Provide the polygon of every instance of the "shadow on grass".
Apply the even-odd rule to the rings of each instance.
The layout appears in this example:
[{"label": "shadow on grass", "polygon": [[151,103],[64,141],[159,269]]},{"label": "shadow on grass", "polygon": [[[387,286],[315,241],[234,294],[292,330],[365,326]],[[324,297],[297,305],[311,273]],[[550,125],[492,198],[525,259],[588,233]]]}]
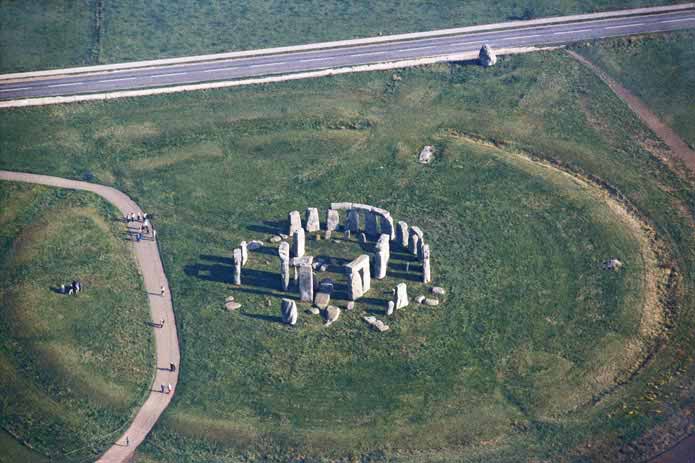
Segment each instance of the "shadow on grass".
[{"label": "shadow on grass", "polygon": [[250,318],[265,321],[278,323],[282,323],[282,317],[280,316],[271,315],[263,314],[253,314],[251,313],[241,312],[240,315]]},{"label": "shadow on grass", "polygon": [[277,235],[283,233],[288,229],[288,225],[287,221],[263,221],[262,224],[253,224],[246,227],[248,230],[256,232]]}]

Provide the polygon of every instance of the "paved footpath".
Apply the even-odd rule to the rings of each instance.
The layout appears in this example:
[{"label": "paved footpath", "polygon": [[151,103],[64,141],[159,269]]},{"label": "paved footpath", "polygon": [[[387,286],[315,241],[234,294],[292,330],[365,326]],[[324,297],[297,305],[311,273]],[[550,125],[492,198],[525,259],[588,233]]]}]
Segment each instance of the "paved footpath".
[{"label": "paved footpath", "polygon": [[[153,323],[159,324],[163,318],[165,322],[163,328],[154,328],[157,368],[151,392],[128,428],[97,462],[125,462],[131,458],[135,450],[146,437],[171,400],[176,390],[177,385],[180,355],[174,315],[168,283],[160,258],[156,241],[144,240],[138,243],[133,242],[133,249],[148,296],[150,307],[150,316]],[[113,188],[101,185],[49,176],[13,172],[0,170],[0,180],[17,181],[70,189],[89,191],[97,194],[115,206],[124,217],[127,213],[143,213],[139,206],[125,194]],[[171,394],[163,394],[158,390],[161,384],[171,384],[173,390]],[[176,373],[165,370],[173,362],[177,367]],[[165,287],[165,296],[160,295],[161,286]],[[130,445],[125,446],[127,436]]]}]

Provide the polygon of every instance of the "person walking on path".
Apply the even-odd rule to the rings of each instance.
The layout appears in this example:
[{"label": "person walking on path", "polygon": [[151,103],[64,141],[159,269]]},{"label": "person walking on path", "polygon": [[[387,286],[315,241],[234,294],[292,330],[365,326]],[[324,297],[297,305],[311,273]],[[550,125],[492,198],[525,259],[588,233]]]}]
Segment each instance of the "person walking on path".
[{"label": "person walking on path", "polygon": [[129,446],[129,438],[127,435],[125,439],[126,446]]},{"label": "person walking on path", "polygon": [[165,319],[161,319],[160,326],[160,328],[163,328],[164,327]]},{"label": "person walking on path", "polygon": [[161,393],[163,394],[165,392],[165,388],[164,384],[161,384]]},{"label": "person walking on path", "polygon": [[174,363],[170,363],[170,371],[173,372],[176,370],[175,364]]},{"label": "person walking on path", "polygon": [[170,383],[169,382],[167,390],[167,394],[170,394],[172,391],[172,387]]},{"label": "person walking on path", "polygon": [[164,286],[161,286],[160,289],[160,295],[163,297],[165,294],[165,290]]}]

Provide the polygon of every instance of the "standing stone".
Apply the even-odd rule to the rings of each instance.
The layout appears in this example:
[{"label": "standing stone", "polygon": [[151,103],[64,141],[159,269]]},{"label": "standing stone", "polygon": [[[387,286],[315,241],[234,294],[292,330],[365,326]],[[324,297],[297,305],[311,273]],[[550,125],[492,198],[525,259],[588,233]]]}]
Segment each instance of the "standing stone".
[{"label": "standing stone", "polygon": [[281,271],[281,279],[283,291],[287,291],[289,289],[290,275],[290,271],[289,258],[281,258],[280,273]]},{"label": "standing stone", "polygon": [[320,224],[318,210],[317,208],[306,208],[306,231],[309,233],[320,232]]},{"label": "standing stone", "polygon": [[423,283],[427,284],[431,282],[431,278],[430,255],[430,247],[426,243],[423,247]]},{"label": "standing stone", "polygon": [[379,219],[380,223],[380,229],[381,233],[389,235],[389,240],[394,240],[396,236],[395,233],[394,223],[393,219],[387,211],[384,215],[380,215]]},{"label": "standing stone", "polygon": [[236,248],[233,252],[234,267],[233,284],[236,285],[241,285],[241,279],[242,257],[242,253],[240,248]]},{"label": "standing stone", "polygon": [[411,226],[410,229],[409,245],[409,249],[410,253],[417,256],[420,251],[420,242],[423,238],[423,232],[419,227],[415,226]]},{"label": "standing stone", "polygon": [[301,217],[299,211],[291,211],[289,214],[289,220],[288,235],[292,237],[295,231],[302,228]]},{"label": "standing stone", "polygon": [[359,236],[359,242],[362,243],[367,243],[367,235],[364,233],[360,233]]},{"label": "standing stone", "polygon": [[370,260],[368,255],[361,255],[356,259],[345,265],[347,275],[349,280],[348,287],[348,299],[353,301],[361,297],[371,288]]},{"label": "standing stone", "polygon": [[418,243],[417,253],[417,257],[422,261],[424,258],[424,247],[426,244],[423,238],[421,237]]},{"label": "standing stone", "polygon": [[241,251],[242,255],[242,266],[245,266],[248,260],[248,255],[247,242],[245,241],[241,241],[240,246]]},{"label": "standing stone", "polygon": [[338,228],[340,218],[338,210],[332,209],[328,209],[326,215],[326,231],[331,232],[336,231]]},{"label": "standing stone", "polygon": [[394,311],[395,305],[394,301],[388,301],[387,306],[386,315],[390,316],[391,315],[392,315]]},{"label": "standing stone", "polygon": [[304,302],[313,302],[314,297],[314,293],[313,270],[311,264],[303,264],[299,266],[299,282],[300,300]]},{"label": "standing stone", "polygon": [[479,61],[481,66],[485,67],[489,67],[494,65],[497,61],[496,55],[492,49],[489,45],[485,44],[480,50],[479,55]]},{"label": "standing stone", "polygon": [[403,221],[398,221],[396,229],[396,240],[400,245],[404,249],[408,249],[409,237],[409,229],[407,223]]},{"label": "standing stone", "polygon": [[375,265],[375,278],[382,279],[386,277],[388,263],[390,256],[390,236],[387,234],[382,234],[378,240],[375,248],[376,252]]},{"label": "standing stone", "polygon": [[283,298],[281,304],[281,314],[283,323],[288,324],[292,326],[296,325],[298,315],[296,303],[294,300]]},{"label": "standing stone", "polygon": [[358,209],[350,209],[347,217],[345,226],[347,231],[354,233],[358,233],[360,226],[360,217]]},{"label": "standing stone", "polygon": [[365,232],[368,237],[373,238],[378,236],[377,219],[377,215],[372,212],[365,212]]},{"label": "standing stone", "polygon": [[292,247],[292,257],[303,257],[305,253],[305,234],[304,229],[300,228],[296,230],[292,236],[293,238]]},{"label": "standing stone", "polygon": [[409,303],[407,292],[407,285],[404,283],[399,283],[394,291],[394,303],[397,310],[407,307]]}]

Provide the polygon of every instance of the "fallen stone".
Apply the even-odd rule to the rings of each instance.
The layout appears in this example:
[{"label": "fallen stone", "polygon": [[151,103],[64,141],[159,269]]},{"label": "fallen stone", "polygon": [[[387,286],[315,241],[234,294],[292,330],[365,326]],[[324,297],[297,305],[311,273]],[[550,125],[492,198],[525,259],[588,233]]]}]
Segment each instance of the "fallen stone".
[{"label": "fallen stone", "polygon": [[278,235],[284,240],[288,239],[289,237],[289,235],[281,233]]},{"label": "fallen stone", "polygon": [[320,309],[325,309],[327,308],[330,301],[330,295],[329,293],[321,292],[320,291],[315,294],[314,301],[314,305]]},{"label": "fallen stone", "polygon": [[275,243],[282,241],[282,238],[276,234],[269,239],[270,242]]},{"label": "fallen stone", "polygon": [[325,264],[324,264],[319,267],[319,271],[324,272],[326,272],[328,270],[328,266]]},{"label": "fallen stone", "polygon": [[380,332],[388,331],[389,330],[389,326],[384,324],[381,320],[376,319],[376,317],[370,316],[364,316],[363,319],[370,327]]},{"label": "fallen stone", "polygon": [[348,310],[353,310],[355,305],[354,301],[351,301],[347,303],[346,308]]},{"label": "fallen stone", "polygon": [[439,304],[439,300],[437,299],[431,298],[427,298],[424,300],[424,304],[430,306],[438,306]]},{"label": "fallen stone", "polygon": [[243,306],[239,303],[234,301],[229,301],[225,303],[225,308],[226,306],[227,310],[232,311],[236,310],[242,307]]},{"label": "fallen stone", "polygon": [[434,147],[430,145],[427,145],[422,149],[420,153],[419,152],[418,162],[422,164],[428,164],[433,161],[434,155]]},{"label": "fallen stone", "polygon": [[446,293],[445,289],[441,287],[432,287],[431,290],[432,293],[436,295],[445,295]]},{"label": "fallen stone", "polygon": [[420,295],[416,297],[415,300],[417,303],[421,304],[425,301],[426,297],[424,295]]},{"label": "fallen stone", "polygon": [[341,311],[338,307],[330,305],[325,309],[324,316],[326,320],[325,326],[329,326],[333,323],[339,319]]},{"label": "fallen stone", "polygon": [[320,314],[320,310],[316,307],[312,307],[314,306],[311,307],[307,309],[307,313],[314,314],[312,315],[316,315]]},{"label": "fallen stone", "polygon": [[282,322],[291,325],[295,325],[297,321],[297,306],[295,301],[287,298],[282,298],[281,308]]}]

